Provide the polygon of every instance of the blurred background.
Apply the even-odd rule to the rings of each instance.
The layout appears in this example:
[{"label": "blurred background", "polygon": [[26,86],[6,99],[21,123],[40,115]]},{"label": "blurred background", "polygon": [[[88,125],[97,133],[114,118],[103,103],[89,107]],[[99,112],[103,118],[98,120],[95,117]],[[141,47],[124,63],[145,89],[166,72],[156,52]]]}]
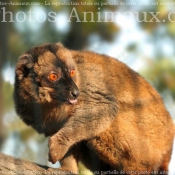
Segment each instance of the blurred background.
[{"label": "blurred background", "polygon": [[[155,1],[151,0],[142,1],[132,0],[113,1],[103,0],[80,1],[76,0],[56,1],[25,1],[23,5],[18,4],[23,0],[16,0],[13,5],[11,1],[5,0],[1,0],[0,5],[0,151],[6,154],[16,157],[29,160],[40,164],[52,166],[47,160],[47,156],[48,150],[47,145],[48,139],[42,135],[38,135],[32,128],[28,127],[19,119],[14,110],[13,95],[14,73],[15,65],[19,56],[31,47],[47,42],[53,43],[56,42],[61,42],[70,49],[74,49],[79,50],[84,49],[94,51],[98,53],[106,54],[118,59],[125,63],[144,77],[157,89],[164,99],[166,106],[172,117],[175,121],[175,4],[173,1],[159,0]],[[175,170],[173,170],[173,164],[171,164],[171,175],[175,175]],[[3,5],[10,2],[12,4]],[[83,169],[82,164],[79,169]],[[59,5],[60,1],[63,4]],[[85,3],[82,6],[81,2]]]}]

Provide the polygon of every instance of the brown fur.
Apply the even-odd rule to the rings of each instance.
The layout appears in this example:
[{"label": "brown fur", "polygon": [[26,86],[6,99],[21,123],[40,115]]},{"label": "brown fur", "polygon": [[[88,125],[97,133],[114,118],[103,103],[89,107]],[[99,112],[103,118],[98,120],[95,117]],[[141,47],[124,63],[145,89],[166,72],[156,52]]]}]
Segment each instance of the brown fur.
[{"label": "brown fur", "polygon": [[[82,161],[90,170],[103,172],[104,171],[122,171],[127,174],[143,174],[155,171],[167,171],[170,158],[174,135],[174,126],[171,118],[165,107],[161,98],[154,88],[139,75],[124,64],[110,57],[86,51],[75,51],[69,50],[59,44],[46,44],[33,48],[26,52],[19,58],[16,69],[16,76],[14,96],[16,107],[16,111],[27,124],[33,126],[38,132],[43,133],[50,137],[49,146],[50,161],[54,163],[59,160],[61,161],[62,169],[77,173],[77,162]],[[48,72],[53,71],[60,73],[60,79],[52,84],[48,81]],[[75,70],[75,77],[69,77],[69,71],[72,66]],[[71,104],[69,100],[78,98],[77,103]],[[77,92],[76,96],[71,95],[72,91]],[[57,94],[56,98],[53,98],[52,93]]]}]

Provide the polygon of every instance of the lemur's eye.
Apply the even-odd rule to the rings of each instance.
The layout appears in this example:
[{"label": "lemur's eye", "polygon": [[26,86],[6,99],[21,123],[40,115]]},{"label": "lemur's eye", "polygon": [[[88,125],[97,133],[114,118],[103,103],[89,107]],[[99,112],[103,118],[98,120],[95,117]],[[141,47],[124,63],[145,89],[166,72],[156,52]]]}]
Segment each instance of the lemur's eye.
[{"label": "lemur's eye", "polygon": [[49,76],[49,80],[54,81],[56,81],[58,79],[58,75],[55,73],[50,73]]},{"label": "lemur's eye", "polygon": [[70,76],[73,77],[75,74],[75,70],[73,68],[70,72]]}]

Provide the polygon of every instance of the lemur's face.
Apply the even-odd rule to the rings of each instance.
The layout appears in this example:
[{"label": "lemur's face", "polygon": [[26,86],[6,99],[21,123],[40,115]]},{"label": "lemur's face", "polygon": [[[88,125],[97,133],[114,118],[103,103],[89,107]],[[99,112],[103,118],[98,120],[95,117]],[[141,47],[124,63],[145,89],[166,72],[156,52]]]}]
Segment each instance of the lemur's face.
[{"label": "lemur's face", "polygon": [[33,48],[22,55],[19,59],[17,64],[16,73],[16,80],[18,84],[21,95],[25,95],[25,99],[32,100],[38,103],[46,103],[54,101],[58,101],[58,103],[67,103],[72,104],[76,103],[79,95],[79,91],[77,85],[75,84],[76,80],[76,76],[77,70],[75,63],[71,56],[71,53],[65,53],[60,44],[46,44],[38,47]]}]

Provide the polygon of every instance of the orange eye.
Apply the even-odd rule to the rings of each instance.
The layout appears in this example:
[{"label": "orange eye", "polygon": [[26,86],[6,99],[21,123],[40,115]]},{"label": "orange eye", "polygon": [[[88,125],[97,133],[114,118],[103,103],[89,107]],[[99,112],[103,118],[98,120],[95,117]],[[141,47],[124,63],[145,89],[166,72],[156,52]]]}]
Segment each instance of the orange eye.
[{"label": "orange eye", "polygon": [[56,73],[52,73],[49,75],[49,79],[52,81],[54,81],[58,79],[58,75]]},{"label": "orange eye", "polygon": [[75,74],[75,70],[71,70],[70,72],[70,76],[73,77]]}]

